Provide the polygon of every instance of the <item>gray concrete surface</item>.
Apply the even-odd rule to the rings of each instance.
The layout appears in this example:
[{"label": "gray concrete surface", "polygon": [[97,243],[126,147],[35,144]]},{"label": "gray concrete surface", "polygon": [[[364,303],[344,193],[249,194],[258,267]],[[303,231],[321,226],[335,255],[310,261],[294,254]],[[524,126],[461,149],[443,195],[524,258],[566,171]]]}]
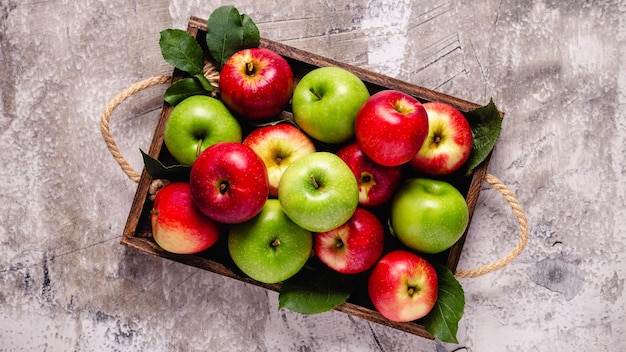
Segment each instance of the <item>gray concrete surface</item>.
[{"label": "gray concrete surface", "polygon": [[[0,351],[443,351],[464,347],[468,351],[621,351],[626,341],[624,280],[626,276],[626,122],[625,4],[619,1],[492,1],[471,2],[388,0],[239,1],[157,0],[68,1],[0,0],[0,220]],[[507,114],[489,171],[500,178],[515,192],[530,221],[530,242],[523,254],[505,269],[479,278],[462,280],[468,304],[459,328],[459,345],[440,344],[335,312],[308,317],[277,309],[277,294],[129,249],[118,244],[136,186],[120,170],[103,143],[98,126],[99,116],[107,101],[133,82],[155,75],[172,73],[157,47],[160,29],[185,28],[189,15],[207,17],[216,6],[232,3],[256,21],[265,37],[479,103],[492,99]],[[503,199],[485,185],[459,267],[470,268],[489,263],[511,250],[517,241],[517,224]],[[118,109],[110,124],[120,149],[136,169],[142,165],[138,149],[148,147],[161,104],[161,86],[138,95]]]}]

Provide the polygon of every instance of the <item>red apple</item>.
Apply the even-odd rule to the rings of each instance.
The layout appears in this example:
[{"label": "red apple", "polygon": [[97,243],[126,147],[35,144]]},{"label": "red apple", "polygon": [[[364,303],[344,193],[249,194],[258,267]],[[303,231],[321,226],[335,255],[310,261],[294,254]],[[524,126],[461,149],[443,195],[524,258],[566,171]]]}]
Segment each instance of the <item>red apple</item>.
[{"label": "red apple", "polygon": [[249,147],[240,143],[228,142],[221,142],[211,146],[203,151],[192,166],[190,174],[190,186],[194,203],[202,213],[212,219],[222,223],[230,224],[239,223],[250,219],[259,213],[268,197],[269,187],[266,168],[260,157]]},{"label": "red apple", "polygon": [[384,229],[380,221],[374,214],[367,210],[362,208],[357,208],[351,218],[344,224],[332,230],[315,234],[314,241],[314,251],[317,257],[325,264],[332,269],[340,273],[349,274],[354,274],[363,272],[371,268],[379,259],[383,251],[385,234]]},{"label": "red apple", "polygon": [[429,130],[428,135],[420,149],[410,162],[411,167],[417,171],[432,175],[445,175],[450,174],[458,170],[468,159],[471,153],[473,141],[472,131],[469,123],[462,113],[451,105],[441,102],[428,102],[423,105],[427,112],[429,123]]},{"label": "red apple", "polygon": [[152,235],[155,241],[163,250],[178,254],[192,254],[201,252],[209,248],[220,238],[220,225],[202,214],[193,203],[189,184],[185,182],[175,182],[166,185],[156,193],[151,214]]},{"label": "red apple", "polygon": [[403,92],[392,90],[383,90],[371,96],[363,105],[357,114],[355,122],[355,133],[358,144],[365,154],[378,164],[389,166],[397,166],[409,162],[421,147],[428,133],[428,119],[426,111],[421,103],[415,98]]},{"label": "red apple", "polygon": [[294,89],[294,77],[290,66],[284,58],[274,51],[264,48],[252,48],[238,51],[229,58],[220,72],[219,87],[221,97],[226,106],[235,113],[246,118],[257,120],[267,119],[280,113],[290,100]]},{"label": "red apple", "polygon": [[402,166],[384,166],[373,161],[361,150],[357,143],[351,143],[340,149],[336,154],[349,166],[357,180],[359,188],[359,204],[363,206],[369,206],[371,207],[381,205],[388,201],[392,196],[400,181],[402,176]]},{"label": "red apple", "polygon": [[391,321],[404,322],[412,321],[424,317],[432,310],[436,302],[438,294],[438,277],[435,269],[428,261],[414,253],[403,250],[394,250],[384,255],[375,266],[370,275],[368,282],[368,292],[374,306],[379,313]]},{"label": "red apple", "polygon": [[276,197],[278,193],[278,186],[283,173],[292,162],[302,156],[316,151],[316,148],[308,136],[296,127],[287,123],[260,127],[254,130],[244,139],[243,144],[250,147],[261,157],[267,168],[269,184],[269,196]]}]

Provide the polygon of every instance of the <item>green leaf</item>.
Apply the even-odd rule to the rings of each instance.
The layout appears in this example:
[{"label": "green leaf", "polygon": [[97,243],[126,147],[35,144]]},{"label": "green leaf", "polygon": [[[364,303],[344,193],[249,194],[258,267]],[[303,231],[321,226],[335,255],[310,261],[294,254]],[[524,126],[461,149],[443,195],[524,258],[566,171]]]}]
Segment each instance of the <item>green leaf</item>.
[{"label": "green leaf", "polygon": [[211,13],[207,22],[207,30],[206,41],[209,52],[220,68],[234,53],[245,48],[250,47],[258,46],[258,39],[260,35],[256,26],[248,16],[240,14],[236,8],[230,5],[226,5],[218,8]]},{"label": "green leaf", "polygon": [[290,279],[283,282],[281,288],[279,295],[279,309],[286,308],[292,311],[302,314],[314,314],[329,311],[346,301],[350,296],[353,285],[349,276],[340,274],[329,270],[319,270],[305,266],[300,272]]},{"label": "green leaf", "polygon": [[142,154],[146,171],[149,175],[156,179],[165,179],[169,180],[173,182],[180,181],[187,181],[189,178],[189,174],[192,166],[186,165],[180,165],[166,166],[157,159],[154,158],[148,154],[140,150]]},{"label": "green leaf", "polygon": [[243,32],[242,48],[251,48],[258,47],[260,43],[260,33],[258,28],[252,19],[246,14],[242,14],[241,16]]},{"label": "green leaf", "polygon": [[167,103],[171,105],[175,105],[179,103],[186,98],[195,95],[208,95],[209,93],[197,78],[188,77],[180,80],[174,83],[168,87],[164,94],[164,99]]},{"label": "green leaf", "polygon": [[206,92],[212,92],[214,89],[209,80],[204,74],[196,74],[194,77],[203,88]]},{"label": "green leaf", "polygon": [[465,300],[463,288],[448,268],[441,265],[435,265],[437,271],[439,288],[437,301],[430,313],[425,317],[421,321],[427,331],[431,333],[435,338],[447,343],[458,343],[456,336],[458,329],[458,324],[463,315]]},{"label": "green leaf", "polygon": [[499,111],[491,99],[488,105],[477,108],[468,112],[466,116],[471,127],[474,140],[473,143],[473,148],[467,163],[469,172],[475,168],[485,160],[494,147],[500,135],[502,118]]},{"label": "green leaf", "polygon": [[218,8],[212,12],[207,22],[207,31],[206,40],[209,51],[212,56],[221,68],[228,59],[234,53],[243,45],[243,30],[241,16],[236,8],[230,5],[226,5]]},{"label": "green leaf", "polygon": [[167,29],[162,31],[161,30],[159,43],[163,57],[166,61],[175,67],[192,75],[201,74],[203,71],[204,55],[202,49],[199,44],[193,36],[187,32],[179,29]]}]

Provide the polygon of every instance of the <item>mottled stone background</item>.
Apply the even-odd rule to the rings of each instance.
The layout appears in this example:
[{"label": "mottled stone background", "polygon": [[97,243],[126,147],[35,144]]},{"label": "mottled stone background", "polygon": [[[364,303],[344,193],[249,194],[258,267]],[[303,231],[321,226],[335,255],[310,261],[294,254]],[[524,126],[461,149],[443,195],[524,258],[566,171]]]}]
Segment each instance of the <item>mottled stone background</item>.
[{"label": "mottled stone background", "polygon": [[[621,351],[626,342],[624,280],[626,276],[626,146],[625,3],[618,1],[489,1],[472,2],[388,0],[237,1],[93,0],[0,0],[0,220],[0,351],[442,351],[466,347],[466,351]],[[501,136],[488,171],[502,179],[516,194],[530,220],[530,241],[522,256],[502,270],[479,278],[462,280],[468,302],[459,328],[459,345],[443,345],[336,312],[307,317],[278,309],[276,293],[122,247],[119,243],[136,185],[123,174],[103,144],[98,124],[102,107],[122,89],[149,76],[172,73],[158,51],[159,32],[166,28],[185,28],[189,15],[207,17],[214,8],[230,3],[255,19],[265,37],[479,103],[492,99],[506,114]],[[517,224],[505,201],[485,184],[459,267],[470,268],[491,262],[509,252],[518,240]],[[163,86],[138,94],[117,110],[110,125],[121,151],[136,169],[142,166],[138,148],[147,149],[160,108]]]}]

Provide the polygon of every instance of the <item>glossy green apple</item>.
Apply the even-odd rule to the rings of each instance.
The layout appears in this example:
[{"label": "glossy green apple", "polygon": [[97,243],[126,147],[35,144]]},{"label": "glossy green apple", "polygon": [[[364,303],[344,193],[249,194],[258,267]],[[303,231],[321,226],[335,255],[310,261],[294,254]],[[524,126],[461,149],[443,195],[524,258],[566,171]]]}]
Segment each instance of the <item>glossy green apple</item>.
[{"label": "glossy green apple", "polygon": [[228,248],[231,256],[237,267],[250,277],[264,283],[274,283],[284,281],[297,273],[305,264],[309,258],[312,251],[312,233],[298,226],[285,215],[278,199],[268,199],[260,213],[250,220],[232,226],[229,231],[228,240]]},{"label": "glossy green apple", "polygon": [[292,108],[295,121],[308,135],[317,140],[325,143],[336,144],[345,142],[354,136],[354,125],[357,112],[370,95],[367,88],[360,78],[349,71],[338,67],[321,67],[308,72],[299,82],[295,88],[292,100]]},{"label": "glossy green apple", "polygon": [[239,123],[222,102],[212,97],[201,95],[195,95],[185,99],[173,108],[166,123],[164,131],[164,143],[171,154],[179,163],[192,165],[201,152],[210,146],[219,142],[235,142],[240,143],[242,139],[242,132]]},{"label": "glossy green apple", "polygon": [[278,198],[286,214],[298,225],[313,232],[325,232],[340,226],[350,219],[357,207],[359,194],[357,181],[351,170],[342,159],[335,154],[328,152],[315,152],[300,157],[291,164],[284,172],[281,178],[278,189]]},{"label": "glossy green apple", "polygon": [[441,252],[449,248],[459,240],[467,227],[469,219],[467,204],[462,194],[452,185],[446,181],[422,178],[412,178],[403,183],[392,200],[390,218],[394,234],[406,246],[420,252],[432,254]]}]

